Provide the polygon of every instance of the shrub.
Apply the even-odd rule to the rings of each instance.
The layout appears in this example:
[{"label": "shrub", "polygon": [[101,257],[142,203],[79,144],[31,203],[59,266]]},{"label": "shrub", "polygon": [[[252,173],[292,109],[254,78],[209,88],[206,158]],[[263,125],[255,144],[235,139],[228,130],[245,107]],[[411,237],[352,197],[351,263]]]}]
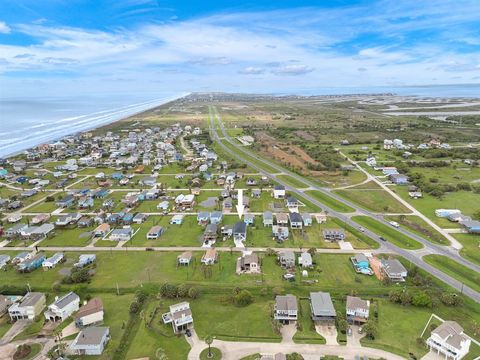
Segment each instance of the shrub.
[{"label": "shrub", "polygon": [[192,299],[194,299],[198,298],[200,294],[199,290],[195,287],[190,287],[188,291],[188,297]]},{"label": "shrub", "polygon": [[253,303],[254,299],[252,294],[247,290],[240,290],[237,294],[233,296],[233,301],[236,306],[246,306],[252,303]]}]

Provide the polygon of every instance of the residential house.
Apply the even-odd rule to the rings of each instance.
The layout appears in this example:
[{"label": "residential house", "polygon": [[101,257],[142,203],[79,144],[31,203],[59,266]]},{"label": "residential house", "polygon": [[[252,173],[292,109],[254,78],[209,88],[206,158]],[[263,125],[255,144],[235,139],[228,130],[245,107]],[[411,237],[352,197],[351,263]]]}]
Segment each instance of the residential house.
[{"label": "residential house", "polygon": [[209,248],[202,257],[201,262],[203,264],[208,265],[212,265],[217,262],[218,258],[217,252],[215,248]]},{"label": "residential house", "polygon": [[108,239],[110,240],[117,241],[127,241],[131,239],[133,235],[133,230],[134,229],[129,226],[125,226],[125,227],[117,229],[114,229],[110,234]]},{"label": "residential house", "polygon": [[64,197],[61,200],[57,201],[56,205],[62,208],[67,208],[73,205],[75,201],[75,199],[73,195],[68,195]]},{"label": "residential house", "polygon": [[221,235],[228,238],[232,236],[233,235],[233,231],[234,225],[230,224],[224,226],[222,226],[221,231]]},{"label": "residential house", "polygon": [[187,302],[183,302],[173,305],[171,305],[169,309],[170,311],[162,315],[163,323],[167,324],[171,323],[175,334],[181,333],[192,327],[193,327],[193,318],[189,303]]},{"label": "residential house", "polygon": [[77,224],[78,227],[80,228],[84,228],[92,226],[94,223],[94,219],[90,217],[86,216],[82,216],[79,220]]},{"label": "residential house", "polygon": [[251,194],[252,198],[258,199],[261,198],[261,190],[259,189],[252,189]]},{"label": "residential house", "polygon": [[27,260],[19,264],[18,263],[17,270],[20,272],[30,272],[35,270],[41,267],[45,259],[45,255],[42,253],[38,253],[33,256],[33,258]]},{"label": "residential house", "polygon": [[288,226],[289,220],[288,214],[286,213],[277,213],[275,214],[276,224],[279,225],[284,226]]},{"label": "residential house", "polygon": [[12,263],[14,265],[18,265],[34,257],[35,253],[36,252],[22,252],[18,254],[13,258]]},{"label": "residential house", "polygon": [[305,205],[299,201],[299,200],[292,196],[288,196],[285,201],[285,204],[288,209],[292,212],[296,212],[300,206],[301,206]]},{"label": "residential house", "polygon": [[189,265],[192,259],[193,255],[191,251],[187,251],[177,256],[177,264],[180,265]]},{"label": "residential house", "polygon": [[260,265],[258,255],[254,253],[246,253],[244,252],[241,257],[240,256],[237,260],[237,274],[246,273],[260,273]]},{"label": "residential house", "polygon": [[307,213],[302,213],[301,215],[302,217],[304,227],[305,226],[311,226],[312,224],[313,223],[311,214]]},{"label": "residential house", "polygon": [[217,225],[221,223],[223,218],[223,215],[221,211],[213,211],[210,215],[210,223],[213,224],[217,224]]},{"label": "residential house", "polygon": [[269,211],[267,211],[263,213],[263,224],[266,228],[267,227],[273,226],[273,213]]},{"label": "residential house", "polygon": [[462,220],[464,221],[460,221],[460,224],[465,227],[468,233],[472,234],[476,234],[480,233],[480,221],[474,220]]},{"label": "residential house", "polygon": [[223,204],[223,210],[227,212],[231,211],[233,208],[233,199],[230,197],[228,197],[224,199]]},{"label": "residential house", "polygon": [[392,174],[388,176],[391,182],[397,185],[404,185],[408,184],[408,176],[401,174]]},{"label": "residential house", "polygon": [[80,299],[78,295],[73,292],[71,292],[59,298],[57,296],[55,300],[52,304],[50,304],[44,314],[46,320],[55,322],[58,321],[62,322],[79,309]]},{"label": "residential house", "polygon": [[345,238],[345,233],[343,229],[323,229],[322,232],[323,236],[326,241],[343,241]]},{"label": "residential house", "polygon": [[178,215],[174,215],[170,221],[170,224],[179,225],[181,225],[183,223],[184,215],[182,214],[176,214]]},{"label": "residential house", "polygon": [[469,351],[471,339],[465,335],[462,327],[454,321],[446,321],[430,332],[431,334],[426,343],[430,350],[438,354],[448,360],[461,360]]},{"label": "residential house", "polygon": [[347,296],[346,307],[346,315],[348,323],[357,323],[362,324],[367,322],[369,317],[369,313],[370,301],[368,300],[364,300],[358,297],[352,296]]},{"label": "residential house", "polygon": [[88,303],[81,307],[75,316],[75,324],[78,328],[82,328],[86,326],[99,324],[103,322],[104,314],[104,310],[103,303],[101,299],[96,297],[88,301]]},{"label": "residential house", "polygon": [[285,186],[281,185],[275,185],[273,189],[273,197],[276,199],[284,199],[286,194]]},{"label": "residential house", "polygon": [[250,213],[246,213],[245,215],[244,213],[244,220],[243,220],[246,225],[254,225],[255,217],[255,215]]},{"label": "residential house", "polygon": [[457,209],[436,209],[435,211],[435,215],[438,217],[448,217],[453,214],[461,214],[461,211]]},{"label": "residential house", "polygon": [[81,268],[89,265],[95,262],[96,260],[96,255],[94,254],[81,254],[79,257],[79,261],[73,265],[75,266],[73,267]]},{"label": "residential house", "polygon": [[110,231],[110,225],[107,223],[102,223],[95,229],[93,233],[95,237],[105,237]]},{"label": "residential house", "polygon": [[163,201],[161,202],[157,205],[157,209],[159,210],[168,211],[169,206],[169,202],[167,201]]},{"label": "residential house", "polygon": [[55,268],[56,266],[57,265],[65,260],[65,257],[63,253],[61,252],[57,252],[59,253],[56,253],[52,256],[44,260],[42,264],[43,269],[46,270]]},{"label": "residential house", "polygon": [[310,267],[312,267],[313,263],[311,254],[309,252],[303,251],[298,258],[298,264],[305,268]]},{"label": "residential house", "polygon": [[235,242],[242,242],[246,241],[247,235],[247,230],[246,223],[243,221],[239,221],[234,224],[233,233],[233,237]]},{"label": "residential house", "polygon": [[93,207],[94,205],[94,199],[91,197],[89,196],[79,197],[78,203],[77,205],[79,209],[89,209]]},{"label": "residential house", "polygon": [[11,320],[14,321],[23,319],[34,320],[38,316],[39,316],[45,307],[46,303],[46,299],[44,293],[34,292],[29,292],[19,301],[21,302],[16,302],[9,307],[8,312]]},{"label": "residential house", "polygon": [[147,220],[148,217],[149,216],[143,213],[137,213],[133,216],[132,221],[133,223],[137,224],[141,224]]},{"label": "residential house", "polygon": [[16,224],[5,231],[5,236],[8,238],[12,238],[20,235],[22,231],[28,228],[28,225],[26,224]]},{"label": "residential house", "polygon": [[153,226],[148,232],[146,236],[148,240],[149,239],[158,239],[163,233],[164,232],[164,228],[160,226]]},{"label": "residential house", "polygon": [[336,313],[329,293],[323,292],[310,292],[310,300],[311,312],[312,320],[320,322],[330,322],[335,321]]},{"label": "residential house", "polygon": [[386,276],[392,281],[397,282],[401,282],[405,281],[406,277],[407,277],[408,273],[404,266],[400,262],[398,259],[381,259],[381,269],[382,273]]},{"label": "residential house", "polygon": [[202,211],[197,214],[197,221],[199,225],[205,225],[209,223],[210,217],[210,213],[208,212]]},{"label": "residential house", "polygon": [[0,270],[4,268],[9,262],[11,258],[9,255],[0,255]]},{"label": "residential house", "polygon": [[359,273],[365,274],[372,275],[373,273],[369,266],[369,261],[367,257],[363,254],[356,254],[350,258],[356,272]]},{"label": "residential house", "polygon": [[288,324],[292,321],[296,321],[298,316],[298,306],[296,296],[289,294],[286,295],[277,295],[275,300],[274,313],[274,319],[279,321],[284,324]]},{"label": "residential house", "polygon": [[281,266],[281,267],[286,268],[291,268],[295,267],[295,256],[294,252],[289,250],[285,250],[280,252],[279,253],[278,259]]},{"label": "residential house", "polygon": [[288,239],[289,237],[289,229],[287,226],[273,225],[272,226],[272,234],[274,238],[278,241],[282,242]]},{"label": "residential house", "polygon": [[203,238],[204,244],[209,245],[213,244],[216,240],[218,235],[217,234],[217,225],[215,224],[208,224],[205,229],[203,236]]},{"label": "residential house", "polygon": [[303,221],[302,217],[299,213],[293,212],[295,213],[291,213],[287,216],[289,216],[290,227],[293,229],[302,229],[303,225]]},{"label": "residential house", "polygon": [[82,329],[70,345],[70,351],[77,355],[101,355],[103,352],[105,347],[110,339],[109,327],[102,327],[90,326]]}]

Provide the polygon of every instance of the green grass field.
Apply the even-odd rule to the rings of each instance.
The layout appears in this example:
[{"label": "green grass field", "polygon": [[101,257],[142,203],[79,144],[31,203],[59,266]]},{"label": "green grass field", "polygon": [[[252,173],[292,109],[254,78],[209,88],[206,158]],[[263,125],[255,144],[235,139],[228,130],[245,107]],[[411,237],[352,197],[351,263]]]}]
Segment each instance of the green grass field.
[{"label": "green grass field", "polygon": [[459,241],[460,241],[463,247],[460,251],[460,255],[480,266],[480,236],[473,234],[451,234]]},{"label": "green grass field", "polygon": [[305,192],[305,193],[311,196],[322,203],[323,204],[331,208],[336,211],[344,213],[354,212],[356,210],[351,207],[338,201],[330,196],[320,191],[316,190],[309,190]]},{"label": "green grass field", "polygon": [[347,189],[343,190],[335,190],[334,192],[349,201],[372,212],[387,213],[409,213],[410,211],[403,205],[394,198],[385,190],[358,190]]},{"label": "green grass field", "polygon": [[437,268],[447,274],[458,280],[476,291],[480,291],[480,273],[470,269],[467,267],[445,256],[441,255],[427,255],[423,257],[424,261]]},{"label": "green grass field", "polygon": [[298,328],[293,338],[295,343],[309,343],[324,344],[326,343],[325,339],[321,335],[317,333],[315,329],[315,325],[311,317],[310,303],[308,299],[302,299],[297,301],[299,305],[298,322]]},{"label": "green grass field", "polygon": [[303,188],[307,188],[310,186],[302,182],[291,176],[287,175],[280,175],[279,174],[278,179],[282,180],[292,187],[299,189]]},{"label": "green grass field", "polygon": [[421,218],[413,215],[409,216],[398,216],[388,216],[384,218],[389,221],[394,221],[398,223],[401,227],[414,233],[433,243],[441,245],[449,245],[450,241],[428,224]]},{"label": "green grass field", "polygon": [[380,236],[382,236],[388,241],[402,248],[407,249],[419,249],[423,247],[422,244],[399,232],[392,227],[381,223],[378,221],[367,216],[353,216],[352,220],[356,221],[359,224],[370,230]]}]

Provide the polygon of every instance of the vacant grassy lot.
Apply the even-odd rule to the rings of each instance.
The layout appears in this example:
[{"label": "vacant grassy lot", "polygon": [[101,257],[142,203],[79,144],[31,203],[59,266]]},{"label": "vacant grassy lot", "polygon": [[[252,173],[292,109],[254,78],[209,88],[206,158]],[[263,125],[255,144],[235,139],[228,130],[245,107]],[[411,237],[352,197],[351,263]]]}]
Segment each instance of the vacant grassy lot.
[{"label": "vacant grassy lot", "polygon": [[382,236],[388,241],[402,248],[407,249],[419,249],[423,247],[423,245],[407,236],[399,232],[392,227],[384,224],[378,221],[367,216],[355,216],[351,218],[361,225],[375,233],[380,236]]},{"label": "vacant grassy lot", "polygon": [[424,261],[439,269],[449,275],[463,283],[476,291],[480,291],[480,273],[470,269],[464,265],[460,264],[446,256],[440,255],[427,255],[423,257]]},{"label": "vacant grassy lot", "polygon": [[300,181],[299,180],[288,175],[279,175],[278,177],[279,179],[284,181],[285,182],[289,185],[293,187],[298,189],[303,188],[307,188],[310,186]]},{"label": "vacant grassy lot", "polygon": [[401,227],[406,229],[420,236],[433,243],[444,245],[449,245],[450,243],[448,239],[447,239],[441,234],[428,224],[421,218],[413,215],[409,216],[403,216],[387,216],[386,219],[390,221],[394,221],[398,223]]},{"label": "vacant grassy lot", "polygon": [[344,213],[354,212],[356,210],[351,207],[338,201],[330,196],[320,191],[316,190],[309,190],[305,192],[305,193],[313,197],[320,202],[325,205],[336,211]]},{"label": "vacant grassy lot", "polygon": [[403,205],[394,198],[385,190],[361,190],[346,189],[342,190],[334,190],[335,193],[357,205],[373,212],[386,213],[409,213],[410,211]]},{"label": "vacant grassy lot", "polygon": [[459,241],[460,241],[463,247],[460,251],[460,255],[471,261],[479,265],[480,265],[480,236],[472,234],[451,234]]},{"label": "vacant grassy lot", "polygon": [[91,232],[94,228],[93,227],[87,228],[68,228],[63,229],[55,229],[53,234],[42,241],[39,246],[45,247],[51,247],[64,246],[69,247],[86,246],[91,240]]}]

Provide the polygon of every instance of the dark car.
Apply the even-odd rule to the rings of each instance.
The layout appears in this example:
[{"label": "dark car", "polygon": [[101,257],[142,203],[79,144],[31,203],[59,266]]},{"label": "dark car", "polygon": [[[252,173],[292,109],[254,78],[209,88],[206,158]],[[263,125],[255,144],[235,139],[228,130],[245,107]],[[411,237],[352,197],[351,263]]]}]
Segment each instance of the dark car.
[{"label": "dark car", "polygon": [[388,241],[383,237],[379,237],[380,240],[383,241]]},{"label": "dark car", "polygon": [[187,329],[185,333],[187,337],[191,337],[192,335],[191,331],[189,330],[191,329]]}]

